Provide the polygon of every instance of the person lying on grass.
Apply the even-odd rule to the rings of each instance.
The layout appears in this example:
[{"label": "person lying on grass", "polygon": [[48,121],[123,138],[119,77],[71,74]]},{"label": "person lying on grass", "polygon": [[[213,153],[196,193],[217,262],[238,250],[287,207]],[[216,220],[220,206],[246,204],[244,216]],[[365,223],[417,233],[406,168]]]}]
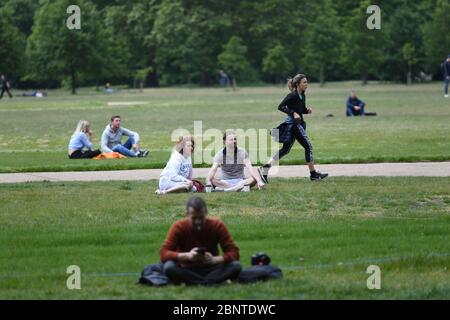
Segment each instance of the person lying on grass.
[{"label": "person lying on grass", "polygon": [[[215,191],[240,191],[247,185],[251,187],[257,185],[258,189],[264,189],[265,185],[257,171],[253,167],[247,151],[241,148],[237,147],[237,143],[236,134],[232,131],[226,131],[223,137],[225,148],[219,151],[214,158],[212,167],[209,172],[206,179],[206,185],[211,185],[215,187]],[[221,167],[222,175],[221,179],[214,178],[219,167]],[[248,170],[250,177],[246,178],[244,174],[244,167]]]},{"label": "person lying on grass", "polygon": [[[235,280],[238,276],[242,269],[239,259],[239,249],[235,244],[224,223],[220,220],[207,217],[208,212],[206,203],[201,197],[194,197],[188,200],[186,207],[186,218],[178,221],[172,225],[160,250],[160,258],[164,265],[163,271],[173,284],[179,284],[184,283],[188,285],[209,285],[221,283],[230,280]],[[218,244],[221,248],[224,255],[219,255]]]},{"label": "person lying on grass", "polygon": [[[132,131],[125,128],[121,127],[121,117],[118,115],[111,117],[111,122],[106,127],[102,135],[101,144],[101,148],[102,152],[106,153],[113,152],[117,152],[125,156],[130,157],[144,157],[148,156],[149,152],[148,150],[141,150],[140,145],[140,138],[138,133]],[[127,136],[129,137],[125,144],[122,144],[122,136]]]},{"label": "person lying on grass", "polygon": [[[100,150],[93,150],[93,146],[92,142],[93,132],[91,126],[89,122],[85,120],[80,120],[70,140],[68,147],[68,155],[70,159],[90,159],[95,157],[102,153]],[[86,148],[88,150],[83,150]]]},{"label": "person lying on grass", "polygon": [[195,147],[195,142],[192,136],[188,136],[184,137],[180,137],[174,149],[168,162],[160,175],[159,184],[159,189],[156,190],[155,194],[161,194],[182,192],[197,191],[192,180],[193,167],[191,157]]}]

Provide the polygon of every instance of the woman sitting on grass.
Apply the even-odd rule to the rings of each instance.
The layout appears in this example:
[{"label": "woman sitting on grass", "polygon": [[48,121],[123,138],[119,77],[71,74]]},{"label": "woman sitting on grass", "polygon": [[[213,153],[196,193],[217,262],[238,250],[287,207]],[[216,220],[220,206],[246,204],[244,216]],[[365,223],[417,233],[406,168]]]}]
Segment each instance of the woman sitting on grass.
[{"label": "woman sitting on grass", "polygon": [[[89,122],[84,120],[80,120],[70,140],[68,148],[68,154],[70,159],[90,159],[95,157],[101,154],[101,150],[93,150],[92,137],[93,133]],[[85,147],[88,151],[82,151]]]},{"label": "woman sitting on grass", "polygon": [[195,144],[193,137],[189,136],[184,137],[180,137],[167,164],[161,174],[159,182],[159,189],[154,193],[158,194],[162,194],[178,192],[187,192],[191,191],[196,192],[192,179],[192,164],[191,155],[194,150]]}]

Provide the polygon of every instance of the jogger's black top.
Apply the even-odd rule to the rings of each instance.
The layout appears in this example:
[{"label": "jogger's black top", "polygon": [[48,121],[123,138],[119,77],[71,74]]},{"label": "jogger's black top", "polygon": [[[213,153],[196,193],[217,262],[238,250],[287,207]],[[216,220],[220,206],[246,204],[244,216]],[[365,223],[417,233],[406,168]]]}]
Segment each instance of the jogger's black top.
[{"label": "jogger's black top", "polygon": [[303,114],[307,114],[309,112],[308,111],[306,107],[306,98],[304,92],[300,95],[297,91],[296,89],[288,94],[278,106],[278,110],[283,112],[289,115],[293,116],[294,111],[295,112],[300,115],[302,122],[304,121],[303,118]]}]

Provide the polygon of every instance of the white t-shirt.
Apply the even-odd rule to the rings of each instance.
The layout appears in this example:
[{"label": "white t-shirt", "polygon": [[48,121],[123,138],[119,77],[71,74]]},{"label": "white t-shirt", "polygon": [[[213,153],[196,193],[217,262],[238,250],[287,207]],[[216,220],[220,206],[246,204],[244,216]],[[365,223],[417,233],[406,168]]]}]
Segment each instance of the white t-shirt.
[{"label": "white t-shirt", "polygon": [[183,182],[192,179],[192,161],[190,156],[186,158],[178,152],[174,150],[171,155],[169,160],[162,172],[160,176],[162,178],[164,177],[176,182]]}]

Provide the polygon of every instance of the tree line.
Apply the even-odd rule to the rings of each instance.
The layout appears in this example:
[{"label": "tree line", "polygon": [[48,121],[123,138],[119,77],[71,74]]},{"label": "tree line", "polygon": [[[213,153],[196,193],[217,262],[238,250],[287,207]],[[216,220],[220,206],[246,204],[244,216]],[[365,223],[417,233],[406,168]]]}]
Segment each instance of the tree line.
[{"label": "tree line", "polygon": [[[241,83],[278,83],[285,80],[286,76],[301,72],[320,82],[354,79],[405,82],[410,83],[426,72],[437,78],[441,76],[440,65],[450,52],[450,2],[446,0],[379,0],[377,4],[381,9],[381,30],[369,30],[365,24],[369,16],[365,10],[373,3],[369,1],[339,0],[298,1],[294,0],[77,0],[3,0],[0,6],[0,72],[8,75],[17,86],[25,88],[38,87],[49,88],[67,86],[75,93],[76,88],[83,85],[99,85],[108,82],[147,86],[190,84],[206,86],[217,84],[218,69],[223,69]],[[81,30],[69,30],[66,25],[67,7],[75,4],[81,8]]]}]

